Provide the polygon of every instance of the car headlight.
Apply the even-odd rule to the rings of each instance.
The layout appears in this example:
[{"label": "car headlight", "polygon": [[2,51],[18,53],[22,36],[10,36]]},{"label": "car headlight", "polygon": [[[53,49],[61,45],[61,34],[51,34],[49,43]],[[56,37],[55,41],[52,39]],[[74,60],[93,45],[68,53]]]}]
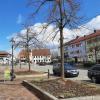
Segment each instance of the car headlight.
[{"label": "car headlight", "polygon": [[67,70],[67,72],[72,72],[69,70]]}]

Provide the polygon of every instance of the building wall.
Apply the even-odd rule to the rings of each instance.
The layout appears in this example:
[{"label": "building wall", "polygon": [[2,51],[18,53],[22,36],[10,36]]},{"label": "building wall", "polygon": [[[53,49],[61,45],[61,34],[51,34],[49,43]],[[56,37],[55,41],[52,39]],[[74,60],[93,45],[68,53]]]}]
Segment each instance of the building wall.
[{"label": "building wall", "polygon": [[83,37],[79,37],[68,42],[67,45],[65,45],[64,53],[67,55],[68,53],[68,57],[71,58],[77,58],[79,62],[80,61],[86,61],[99,62],[100,64],[100,30],[98,31],[96,31],[93,33]]},{"label": "building wall", "polygon": [[94,62],[97,60],[95,59],[100,60],[100,36],[96,36],[98,37],[91,38],[87,40],[86,41],[87,52],[88,60]]},{"label": "building wall", "polygon": [[32,56],[32,62],[36,63],[40,62],[44,62],[49,63],[51,62],[51,56],[50,55],[48,56]]},{"label": "building wall", "polygon": [[87,57],[86,56],[86,46],[85,48],[86,44],[85,46],[85,41],[81,41],[81,42],[73,44],[67,45],[64,47],[64,49],[65,47],[64,52],[68,54],[68,57],[73,59],[73,58],[77,57],[77,60],[80,61],[86,61]]},{"label": "building wall", "polygon": [[[46,53],[40,54],[34,54],[38,56],[34,56],[32,53],[32,49],[29,55],[30,61],[33,63],[43,62],[50,63],[51,61],[51,55],[45,54]],[[26,55],[21,55],[21,56],[20,60],[25,61],[27,60]]]}]

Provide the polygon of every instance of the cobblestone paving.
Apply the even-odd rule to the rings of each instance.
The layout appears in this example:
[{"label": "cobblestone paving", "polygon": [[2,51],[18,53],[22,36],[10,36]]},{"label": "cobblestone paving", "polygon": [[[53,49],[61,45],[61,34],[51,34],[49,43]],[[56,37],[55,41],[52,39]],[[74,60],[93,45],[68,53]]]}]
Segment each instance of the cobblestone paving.
[{"label": "cobblestone paving", "polygon": [[29,91],[23,86],[22,85],[21,83],[23,82],[21,81],[27,78],[20,79],[16,79],[13,81],[5,81],[5,84],[4,81],[4,77],[3,73],[4,71],[4,67],[1,67],[0,65],[0,100],[39,100],[34,94]]},{"label": "cobblestone paving", "polygon": [[2,80],[0,83],[0,100],[39,100],[36,96],[29,91],[23,86],[22,87],[21,80],[14,80],[13,82],[9,81],[6,81],[5,84]]}]

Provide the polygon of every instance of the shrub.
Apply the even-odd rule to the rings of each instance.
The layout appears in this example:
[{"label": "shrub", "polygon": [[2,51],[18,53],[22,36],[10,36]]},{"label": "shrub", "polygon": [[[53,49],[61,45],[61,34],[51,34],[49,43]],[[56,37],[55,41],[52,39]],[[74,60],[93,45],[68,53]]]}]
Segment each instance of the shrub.
[{"label": "shrub", "polygon": [[83,62],[83,66],[86,68],[89,68],[93,66],[94,65],[96,64],[93,62],[85,62],[84,64]]}]

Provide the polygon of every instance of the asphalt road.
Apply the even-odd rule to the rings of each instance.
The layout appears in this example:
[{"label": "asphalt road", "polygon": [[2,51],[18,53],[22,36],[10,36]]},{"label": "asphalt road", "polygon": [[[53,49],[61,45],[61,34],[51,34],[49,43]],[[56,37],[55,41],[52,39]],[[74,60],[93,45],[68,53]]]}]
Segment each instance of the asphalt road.
[{"label": "asphalt road", "polygon": [[[53,66],[51,65],[40,66],[37,64],[32,64],[31,67],[32,70],[43,72],[48,72],[48,68],[51,75],[52,73],[53,75],[53,70],[52,72]],[[87,76],[87,70],[83,69],[78,69],[79,71],[79,76],[78,77],[70,78],[68,79],[77,80],[90,80]],[[22,68],[28,68],[28,65],[23,65],[25,64],[21,65]],[[5,66],[0,66],[0,70],[4,69]],[[20,67],[20,65],[16,65],[18,66],[13,66],[16,67]]]},{"label": "asphalt road", "polygon": [[[87,76],[87,70],[83,69],[78,69],[79,71],[79,76],[77,77],[70,78],[68,79],[79,80],[89,80],[89,78]],[[32,67],[33,70],[42,71],[43,72],[47,72],[49,68],[50,73],[53,74],[52,70],[53,66],[51,65],[49,65],[43,66],[36,65]]]},{"label": "asphalt road", "polygon": [[[50,74],[53,74],[53,70],[52,72],[53,66],[51,65],[40,66],[36,64],[32,65],[31,64],[31,69],[37,71],[44,72],[48,72],[48,68],[50,72]],[[70,78],[68,79],[77,80],[90,80],[87,76],[87,70],[83,69],[78,69],[79,71],[79,76],[77,77]],[[25,67],[27,65],[22,66]]]}]

